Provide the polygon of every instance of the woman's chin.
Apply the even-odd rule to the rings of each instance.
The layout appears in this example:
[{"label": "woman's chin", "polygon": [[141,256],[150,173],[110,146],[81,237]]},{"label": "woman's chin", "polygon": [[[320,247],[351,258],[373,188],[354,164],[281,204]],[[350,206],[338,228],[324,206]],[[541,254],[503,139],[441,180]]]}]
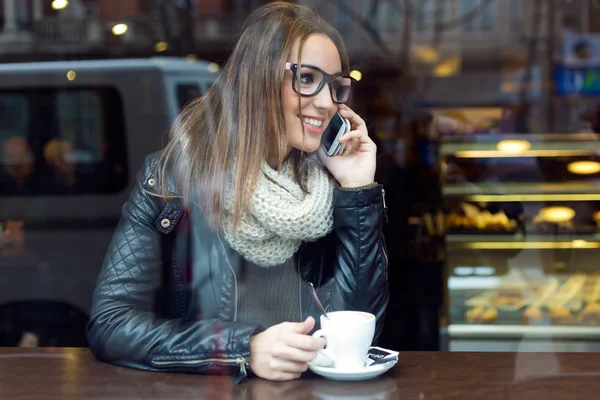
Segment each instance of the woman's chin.
[{"label": "woman's chin", "polygon": [[306,143],[302,146],[297,147],[297,149],[305,153],[313,153],[317,151],[320,145],[320,142],[316,142],[318,143]]}]

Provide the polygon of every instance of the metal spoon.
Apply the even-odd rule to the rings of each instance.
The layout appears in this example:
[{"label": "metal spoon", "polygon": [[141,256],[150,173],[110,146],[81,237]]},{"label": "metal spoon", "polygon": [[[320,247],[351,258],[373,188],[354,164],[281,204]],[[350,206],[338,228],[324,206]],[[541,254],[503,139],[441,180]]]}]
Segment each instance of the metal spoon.
[{"label": "metal spoon", "polygon": [[328,315],[318,297],[316,291],[312,282],[308,282],[312,290],[313,297],[320,308],[325,318],[329,319]]}]

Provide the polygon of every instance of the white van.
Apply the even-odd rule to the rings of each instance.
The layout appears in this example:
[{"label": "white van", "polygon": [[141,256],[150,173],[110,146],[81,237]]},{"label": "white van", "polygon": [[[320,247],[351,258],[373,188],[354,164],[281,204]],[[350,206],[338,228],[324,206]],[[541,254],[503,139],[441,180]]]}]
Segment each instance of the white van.
[{"label": "white van", "polygon": [[20,63],[0,65],[0,307],[5,303],[36,300],[65,302],[86,313],[90,310],[92,292],[110,239],[144,156],[163,147],[169,125],[187,102],[205,92],[218,76],[217,65],[176,58],[151,58]]}]

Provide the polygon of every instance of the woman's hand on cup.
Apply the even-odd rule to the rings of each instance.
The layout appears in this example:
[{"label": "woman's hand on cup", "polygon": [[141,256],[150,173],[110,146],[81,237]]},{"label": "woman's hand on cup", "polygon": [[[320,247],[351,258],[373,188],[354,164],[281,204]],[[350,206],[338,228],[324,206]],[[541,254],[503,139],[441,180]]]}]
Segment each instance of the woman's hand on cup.
[{"label": "woman's hand on cup", "polygon": [[349,131],[340,138],[340,143],[345,143],[344,153],[340,156],[328,157],[325,153],[320,147],[317,154],[326,167],[336,179],[342,187],[356,187],[368,185],[374,182],[376,167],[376,157],[377,147],[369,136],[365,122],[362,118],[346,105],[339,105],[339,111],[340,115],[348,119],[351,125],[351,130]]},{"label": "woman's hand on cup", "polygon": [[304,322],[298,323],[285,322],[274,326],[250,338],[250,366],[253,372],[261,378],[278,381],[297,379],[308,369],[308,363],[317,358],[317,351],[324,348],[326,340],[308,335],[315,325],[313,317],[308,317]]}]

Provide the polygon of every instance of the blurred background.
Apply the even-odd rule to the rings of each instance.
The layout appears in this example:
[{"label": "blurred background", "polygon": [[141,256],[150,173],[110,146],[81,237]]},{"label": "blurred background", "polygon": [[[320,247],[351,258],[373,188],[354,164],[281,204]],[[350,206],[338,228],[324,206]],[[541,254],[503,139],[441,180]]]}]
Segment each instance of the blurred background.
[{"label": "blurred background", "polygon": [[[385,231],[388,251],[391,299],[381,345],[400,350],[582,351],[600,349],[600,269],[596,264],[600,246],[600,173],[598,131],[600,127],[600,0],[303,0],[339,29],[350,51],[352,74],[359,82],[350,105],[364,117],[378,146],[377,180],[385,185],[389,211]],[[266,0],[0,0],[0,346],[86,346],[84,327],[89,314],[92,291],[110,239],[144,156],[162,147],[169,124],[185,104],[208,89],[235,45],[245,17]]]}]

